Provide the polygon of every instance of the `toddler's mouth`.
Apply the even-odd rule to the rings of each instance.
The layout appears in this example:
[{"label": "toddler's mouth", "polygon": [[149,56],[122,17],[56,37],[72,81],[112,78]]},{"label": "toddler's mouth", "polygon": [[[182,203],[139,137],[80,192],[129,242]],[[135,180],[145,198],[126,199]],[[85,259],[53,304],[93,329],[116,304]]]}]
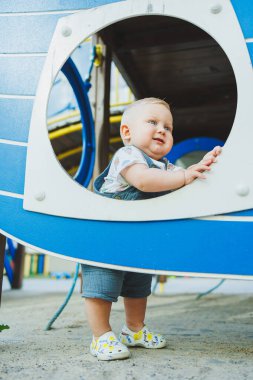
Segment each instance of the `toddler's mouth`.
[{"label": "toddler's mouth", "polygon": [[152,139],[162,144],[164,144],[164,140],[163,140],[159,138],[154,138]]}]

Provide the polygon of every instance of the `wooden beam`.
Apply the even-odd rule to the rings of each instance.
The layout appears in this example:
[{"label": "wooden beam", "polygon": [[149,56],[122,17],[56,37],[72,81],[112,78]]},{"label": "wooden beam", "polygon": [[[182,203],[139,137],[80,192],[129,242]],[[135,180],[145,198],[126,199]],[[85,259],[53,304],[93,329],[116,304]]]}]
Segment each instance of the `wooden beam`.
[{"label": "wooden beam", "polygon": [[160,16],[146,16],[142,17],[136,17],[127,19],[111,25],[103,30],[104,41],[107,42],[107,36],[111,35],[114,41],[114,45],[118,50],[125,49],[137,49],[154,46],[170,45],[171,44],[175,45],[190,42],[207,41],[211,41],[215,42],[211,36],[201,29],[194,25],[185,21],[173,18]]},{"label": "wooden beam", "polygon": [[96,143],[96,157],[93,175],[93,179],[91,185],[94,180],[104,169],[107,166],[109,158],[109,132],[110,126],[109,122],[110,104],[110,86],[111,64],[111,52],[110,47],[107,46],[99,35],[94,35],[92,39],[93,44],[98,44],[102,45],[103,52],[102,53],[103,57],[101,66],[93,68],[91,81],[92,85],[89,95],[93,113],[95,127]]},{"label": "wooden beam", "polygon": [[133,60],[132,56],[129,52],[124,54],[124,58],[119,55],[116,51],[114,51],[113,56],[113,60],[127,84],[136,98],[139,99],[145,97],[145,93],[146,93],[145,89],[142,84],[143,82],[141,78],[142,74],[140,71],[134,70],[135,67],[136,69],[136,65]]},{"label": "wooden beam", "polygon": [[[186,104],[190,101],[196,104],[195,96],[208,101],[213,97],[221,96],[236,97],[236,87],[232,68],[225,54],[215,40],[204,31],[190,23],[171,17],[146,16],[127,19],[111,25],[99,32],[106,44],[111,47],[113,59],[118,67],[123,77],[137,98],[152,96],[164,98],[181,105]],[[226,87],[231,87],[231,92],[227,92]],[[191,96],[184,96],[187,92]]]},{"label": "wooden beam", "polygon": [[0,306],[1,304],[2,285],[3,277],[4,263],[5,248],[6,244],[6,237],[4,235],[0,234]]},{"label": "wooden beam", "polygon": [[[117,50],[124,52],[124,50],[134,49],[136,50],[154,47],[160,48],[158,49],[164,48],[177,51],[178,50],[185,50],[194,48],[198,48],[204,46],[215,46],[216,42],[208,35],[205,32],[201,33],[197,30],[192,31],[192,26],[189,28],[179,29],[177,30],[172,28],[156,29],[152,29],[152,34],[147,32],[131,33],[124,35],[124,44],[120,43]],[[115,35],[117,36],[117,32]]]},{"label": "wooden beam", "polygon": [[112,35],[106,34],[102,31],[100,33],[102,37],[106,42],[107,46],[111,46],[110,47],[112,54],[112,58],[114,62],[127,84],[130,88],[136,98],[142,98],[144,94],[144,88],[142,88],[141,81],[139,75],[132,70],[135,66],[129,53],[124,53],[124,60],[118,53],[118,48]]},{"label": "wooden beam", "polygon": [[20,289],[22,286],[24,270],[25,249],[24,245],[18,244],[14,260],[13,279],[13,281],[11,285],[12,289]]}]

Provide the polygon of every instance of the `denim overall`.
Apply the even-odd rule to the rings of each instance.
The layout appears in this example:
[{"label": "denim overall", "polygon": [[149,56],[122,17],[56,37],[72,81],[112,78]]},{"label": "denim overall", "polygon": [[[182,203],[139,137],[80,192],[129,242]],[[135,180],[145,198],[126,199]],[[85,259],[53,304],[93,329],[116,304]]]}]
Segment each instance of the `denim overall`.
[{"label": "denim overall", "polygon": [[[111,302],[117,302],[118,296],[134,298],[143,298],[149,296],[151,293],[152,274],[131,272],[106,268],[94,267],[86,264],[82,264],[83,284],[83,291],[82,296],[86,298],[93,298],[102,299]],[[151,193],[153,192],[143,192],[132,186],[123,191],[114,193],[100,193],[99,191],[104,182],[104,179],[108,174],[111,165],[111,161],[107,168],[99,175],[94,182],[94,192],[102,196],[122,200],[140,200],[157,197],[169,193],[170,191]],[[156,168],[160,169],[145,153],[141,151],[145,160],[150,168]],[[160,161],[167,165],[167,159],[165,158]]]},{"label": "denim overall", "polygon": [[[170,193],[170,191],[154,192],[143,192],[132,186],[123,191],[113,193],[103,192],[105,193],[99,192],[104,182],[105,177],[108,175],[112,160],[105,170],[98,176],[94,182],[94,192],[100,195],[110,198],[122,200],[142,200],[146,199],[153,198],[164,195]],[[150,157],[140,150],[146,162],[150,168],[155,168],[160,169],[160,167],[156,166]],[[160,161],[164,163],[167,167],[168,160],[166,158],[162,158]]]}]

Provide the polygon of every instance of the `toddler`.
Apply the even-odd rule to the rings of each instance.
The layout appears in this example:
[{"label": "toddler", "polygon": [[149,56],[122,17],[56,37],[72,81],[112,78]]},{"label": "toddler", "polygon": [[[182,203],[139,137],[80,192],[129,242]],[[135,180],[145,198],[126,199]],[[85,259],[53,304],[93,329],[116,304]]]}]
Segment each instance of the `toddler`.
[{"label": "toddler", "polygon": [[[165,101],[155,98],[146,98],[137,101],[130,105],[123,114],[120,129],[124,147],[117,151],[108,167],[94,182],[94,189],[96,193],[107,197],[124,200],[141,200],[166,194],[183,186],[188,185],[197,178],[205,179],[204,171],[210,170],[210,166],[221,152],[221,147],[216,147],[203,158],[200,162],[185,169],[170,164],[164,156],[168,154],[173,145],[173,120],[169,105]],[[100,360],[111,360],[128,358],[130,354],[128,347],[140,346],[146,348],[158,349],[166,345],[165,338],[161,335],[150,331],[144,323],[147,299],[151,292],[152,275],[95,267],[82,264],[83,278],[83,296],[85,300],[87,319],[93,334],[93,338],[90,347],[90,352]],[[109,321],[112,302],[116,302],[119,296],[124,297],[125,316],[126,320],[118,339],[113,332]]]}]

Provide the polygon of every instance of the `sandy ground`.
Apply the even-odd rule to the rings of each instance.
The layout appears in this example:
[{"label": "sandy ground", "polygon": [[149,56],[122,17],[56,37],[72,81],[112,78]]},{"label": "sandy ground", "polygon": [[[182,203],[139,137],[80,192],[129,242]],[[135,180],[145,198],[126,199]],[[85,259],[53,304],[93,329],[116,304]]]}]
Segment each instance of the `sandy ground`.
[{"label": "sandy ground", "polygon": [[[230,380],[253,379],[253,283],[245,287],[231,289],[224,294],[214,293],[196,301],[196,293],[191,293],[190,288],[201,290],[192,279],[182,284],[174,282],[171,289],[179,287],[184,293],[177,294],[173,291],[150,297],[146,322],[149,327],[165,335],[168,341],[167,347],[160,350],[147,350],[140,348],[131,349],[132,356],[129,360],[109,362],[100,362],[89,354],[90,334],[85,317],[83,301],[77,289],[73,295],[70,302],[56,322],[52,331],[43,331],[46,325],[64,299],[66,293],[65,288],[69,288],[70,282],[63,284],[62,289],[49,283],[50,287],[26,285],[21,291],[10,291],[5,285],[0,313],[0,323],[7,323],[11,328],[0,333],[0,379],[9,380],[59,379],[64,380],[112,379],[121,380],[148,379],[213,379]],[[114,305],[111,320],[115,332],[119,333],[124,317],[123,306],[121,301]]]}]

